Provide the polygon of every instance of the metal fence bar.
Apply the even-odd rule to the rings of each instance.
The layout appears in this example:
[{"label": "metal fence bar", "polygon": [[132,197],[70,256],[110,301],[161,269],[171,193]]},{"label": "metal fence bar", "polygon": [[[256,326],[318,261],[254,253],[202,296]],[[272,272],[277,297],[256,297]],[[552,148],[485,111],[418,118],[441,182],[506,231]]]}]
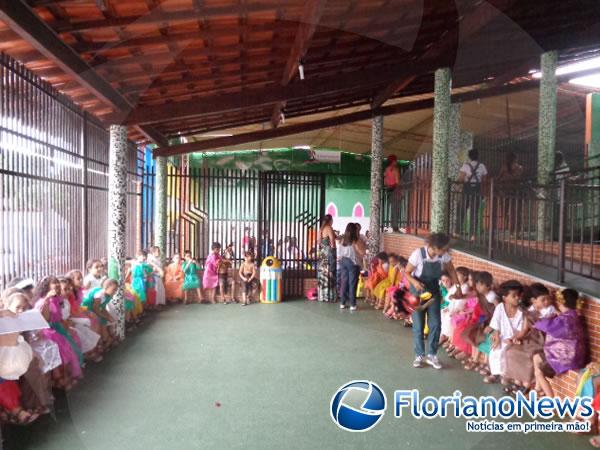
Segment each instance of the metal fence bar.
[{"label": "metal fence bar", "polygon": [[[48,274],[62,274],[71,269],[83,269],[87,258],[106,256],[106,221],[108,213],[107,194],[108,152],[108,133],[98,121],[13,59],[0,53],[0,290],[15,277],[31,277],[37,280]],[[135,172],[130,175],[130,184],[138,176]],[[130,223],[131,230],[135,229],[135,223]]]}]

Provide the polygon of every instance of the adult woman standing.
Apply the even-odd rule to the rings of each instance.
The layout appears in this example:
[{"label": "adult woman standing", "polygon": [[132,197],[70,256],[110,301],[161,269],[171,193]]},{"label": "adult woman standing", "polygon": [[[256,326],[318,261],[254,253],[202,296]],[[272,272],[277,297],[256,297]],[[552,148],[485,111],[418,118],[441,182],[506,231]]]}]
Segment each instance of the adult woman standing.
[{"label": "adult woman standing", "polygon": [[340,274],[341,280],[340,284],[341,294],[341,300],[340,309],[346,308],[346,303],[350,302],[350,311],[356,311],[356,293],[361,263],[366,250],[365,244],[360,238],[357,225],[353,223],[349,223],[346,228],[340,247],[338,249],[338,255],[340,259]]},{"label": "adult woman standing", "polygon": [[331,215],[327,214],[322,220],[319,235],[318,272],[318,301],[329,302],[333,302],[337,301],[336,284],[336,244],[335,235],[332,227],[333,219]]},{"label": "adult woman standing", "polygon": [[390,205],[391,213],[391,225],[394,231],[398,231],[399,227],[399,222],[401,202],[400,171],[397,164],[397,157],[391,154],[388,158],[388,165],[384,172],[384,187],[388,195],[388,201]]},{"label": "adult woman standing", "polygon": [[[417,296],[424,292],[430,292],[434,299],[425,310],[417,310],[412,314],[414,351],[416,356],[413,366],[418,368],[426,364],[438,369],[443,368],[436,355],[439,344],[441,325],[441,296],[439,283],[443,270],[449,274],[456,288],[456,297],[460,298],[462,294],[459,282],[449,252],[449,246],[450,240],[448,236],[442,233],[433,233],[428,238],[425,246],[417,249],[410,256],[406,269],[406,277],[411,286],[411,292]],[[425,357],[424,334],[424,327],[426,314],[429,331],[428,338],[428,355]]]}]

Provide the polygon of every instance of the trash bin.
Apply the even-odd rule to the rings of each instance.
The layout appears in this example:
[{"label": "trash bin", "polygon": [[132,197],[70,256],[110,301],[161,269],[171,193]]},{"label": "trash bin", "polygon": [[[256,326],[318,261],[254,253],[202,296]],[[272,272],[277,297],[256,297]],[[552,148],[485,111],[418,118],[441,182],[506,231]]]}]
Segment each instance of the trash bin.
[{"label": "trash bin", "polygon": [[263,261],[260,268],[260,280],[261,284],[260,303],[279,303],[282,299],[282,270],[280,261],[276,258],[272,256],[268,256]]}]

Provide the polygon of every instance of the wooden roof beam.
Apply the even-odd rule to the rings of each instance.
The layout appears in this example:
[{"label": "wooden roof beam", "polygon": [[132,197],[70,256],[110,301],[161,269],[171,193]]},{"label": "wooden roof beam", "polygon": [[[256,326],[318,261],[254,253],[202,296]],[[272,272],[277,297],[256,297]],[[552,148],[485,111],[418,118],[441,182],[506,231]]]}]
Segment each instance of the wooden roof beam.
[{"label": "wooden roof beam", "polygon": [[[281,80],[281,86],[287,86],[297,72],[300,62],[304,57],[309,47],[324,9],[327,0],[306,0],[304,7],[303,15],[299,24],[295,39],[288,58]],[[272,126],[275,128],[280,124],[282,111],[285,107],[286,101],[281,101],[274,106],[271,121]]]},{"label": "wooden roof beam", "polygon": [[317,77],[301,82],[292,83],[287,86],[275,86],[246,92],[242,97],[237,93],[169,103],[151,108],[138,108],[129,115],[126,123],[133,124],[144,124],[164,121],[175,118],[181,118],[246,109],[257,106],[272,104],[283,101],[298,100],[315,96],[319,96],[363,88],[368,89],[390,82],[399,77],[434,69],[434,65],[443,64],[440,60],[412,65],[408,67],[386,69],[380,68],[325,77]]},{"label": "wooden roof beam", "polygon": [[[86,62],[82,60],[76,52],[59,38],[46,23],[39,19],[37,15],[21,0],[0,0],[0,20],[4,21],[10,28],[42,54],[56,63],[60,68],[73,77],[95,95],[119,111],[125,114],[132,109],[133,105],[90,67]],[[167,139],[151,127],[141,127],[142,133],[152,136],[152,140],[159,145],[167,145]]]},{"label": "wooden roof beam", "polygon": [[[239,134],[237,135],[166,147],[160,147],[154,151],[154,156],[170,156],[209,150],[276,138],[345,124],[369,119],[374,115],[391,115],[406,112],[427,109],[433,107],[433,98],[381,107],[375,110],[366,110],[310,122],[271,129]],[[539,80],[533,80],[520,83],[490,88],[459,94],[451,95],[453,103],[473,100],[531,89],[539,86]]]},{"label": "wooden roof beam", "polygon": [[133,25],[144,25],[161,23],[188,22],[204,18],[226,17],[237,16],[249,13],[273,11],[275,7],[269,4],[257,3],[250,3],[245,5],[238,4],[225,6],[206,7],[199,9],[166,12],[158,8],[150,11],[146,14],[129,16],[115,17],[107,19],[98,19],[74,22],[68,21],[57,21],[50,24],[53,29],[59,33],[77,33],[100,29],[120,27],[125,27]]},{"label": "wooden roof beam", "polygon": [[[450,52],[453,53],[459,42],[459,36],[465,39],[468,39],[477,33],[501,13],[509,8],[515,0],[499,0],[493,6],[486,2],[473,2],[477,5],[471,12],[467,14],[449,30],[442,34],[436,45],[432,45],[421,57],[420,60],[435,59]],[[371,108],[378,108],[397,92],[406,88],[416,78],[413,76],[408,76],[394,81],[386,86],[379,92],[375,96],[371,104]]]}]

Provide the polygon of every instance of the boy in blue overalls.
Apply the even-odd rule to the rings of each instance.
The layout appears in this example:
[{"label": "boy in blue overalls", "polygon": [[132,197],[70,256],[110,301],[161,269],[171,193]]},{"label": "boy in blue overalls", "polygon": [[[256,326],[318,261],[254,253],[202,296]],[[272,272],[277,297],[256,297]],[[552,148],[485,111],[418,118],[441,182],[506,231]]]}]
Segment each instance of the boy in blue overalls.
[{"label": "boy in blue overalls", "polygon": [[[437,356],[441,327],[441,295],[439,284],[442,272],[446,271],[456,286],[458,295],[461,295],[459,282],[449,252],[450,238],[444,233],[433,233],[427,238],[425,247],[416,249],[410,256],[406,270],[406,276],[411,286],[411,292],[417,296],[424,292],[430,292],[433,298],[426,309],[414,311],[412,315],[413,327],[413,343],[416,356],[413,366],[417,368],[427,364],[437,369],[443,368]],[[429,333],[427,337],[428,345],[428,352],[426,357],[424,342],[424,334],[425,318],[426,316]]]}]

